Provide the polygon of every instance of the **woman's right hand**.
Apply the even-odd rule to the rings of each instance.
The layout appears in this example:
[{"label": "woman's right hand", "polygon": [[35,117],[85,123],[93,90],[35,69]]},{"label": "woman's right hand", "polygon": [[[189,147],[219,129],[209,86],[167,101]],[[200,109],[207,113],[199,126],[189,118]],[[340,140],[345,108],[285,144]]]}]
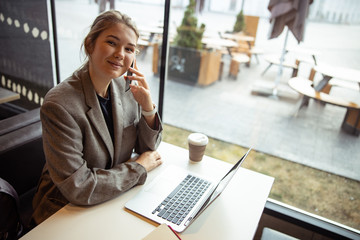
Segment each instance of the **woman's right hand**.
[{"label": "woman's right hand", "polygon": [[147,151],[142,154],[137,158],[136,162],[142,165],[146,170],[148,172],[162,164],[162,160],[160,154],[156,151]]}]

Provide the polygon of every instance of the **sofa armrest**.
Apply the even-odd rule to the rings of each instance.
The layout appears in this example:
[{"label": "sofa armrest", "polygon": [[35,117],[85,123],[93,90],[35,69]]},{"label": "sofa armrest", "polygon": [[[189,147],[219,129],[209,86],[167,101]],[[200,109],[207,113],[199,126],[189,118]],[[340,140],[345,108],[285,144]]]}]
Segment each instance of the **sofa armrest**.
[{"label": "sofa armrest", "polygon": [[31,110],[24,113],[21,113],[11,117],[4,119],[0,121],[0,136],[4,135],[13,131],[24,127],[36,122],[40,122],[40,108],[36,108],[36,109]]},{"label": "sofa armrest", "polygon": [[40,177],[45,160],[42,143],[42,129],[39,114],[39,108],[28,112],[19,114],[7,119],[1,120],[0,123],[0,130],[2,134],[0,136],[0,177],[9,182],[16,190],[19,196],[36,187]]}]

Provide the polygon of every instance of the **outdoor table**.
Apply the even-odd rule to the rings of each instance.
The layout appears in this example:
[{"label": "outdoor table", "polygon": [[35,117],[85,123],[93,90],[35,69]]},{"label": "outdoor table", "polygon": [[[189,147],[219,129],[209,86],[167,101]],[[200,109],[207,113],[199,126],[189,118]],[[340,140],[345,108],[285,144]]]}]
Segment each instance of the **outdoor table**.
[{"label": "outdoor table", "polygon": [[240,34],[221,33],[220,32],[221,37],[227,39],[238,41],[243,41],[247,42],[247,43],[249,47],[250,50],[252,48],[251,43],[255,41],[255,39],[254,37]]},{"label": "outdoor table", "polygon": [[[360,71],[355,69],[348,68],[342,67],[338,67],[327,65],[317,65],[313,67],[315,71],[320,73],[323,75],[323,79],[319,83],[314,86],[315,92],[319,92],[324,89],[331,79],[334,78],[346,81],[358,83],[360,89]],[[358,136],[360,132],[360,111],[357,109],[348,108],[344,118],[342,125],[342,129],[348,132]]]},{"label": "outdoor table", "polygon": [[151,43],[155,35],[159,35],[163,34],[163,28],[159,27],[143,26],[139,26],[138,28],[139,32],[145,32],[150,34],[149,41]]},{"label": "outdoor table", "polygon": [[209,49],[210,48],[220,49],[224,47],[227,48],[237,47],[238,45],[235,41],[226,39],[218,38],[203,38],[202,41],[202,43],[206,45]]},{"label": "outdoor table", "polygon": [[163,33],[163,29],[162,27],[158,27],[144,26],[139,26],[138,29],[140,32],[146,32],[154,34],[161,34]]},{"label": "outdoor table", "polygon": [[[330,79],[334,78],[351,82],[357,82],[360,90],[360,72],[359,70],[343,67],[338,67],[327,65],[314,66],[314,70],[322,74],[324,78],[313,88],[317,91],[320,91],[329,83]],[[342,125],[342,129],[346,131],[355,135],[359,136],[360,132],[360,111],[356,109],[348,109],[345,115]]]},{"label": "outdoor table", "polygon": [[358,83],[360,88],[360,71],[355,69],[348,68],[342,67],[338,67],[327,65],[317,65],[313,67],[315,71],[320,73],[323,75],[323,79],[313,88],[317,91],[320,91],[327,85],[330,80],[330,79],[335,78],[342,80]]},{"label": "outdoor table", "polygon": [[[288,52],[291,52],[301,56],[299,56],[295,57],[299,60],[310,63],[311,64],[317,65],[317,61],[316,56],[320,55],[320,52],[317,50],[313,49],[309,49],[301,47],[289,47],[285,50]],[[308,60],[307,57],[310,56],[311,56],[313,61],[313,62]],[[306,57],[304,57],[305,55]]]},{"label": "outdoor table", "polygon": [[162,35],[163,33],[163,29],[162,27],[152,26],[139,26],[138,29],[138,31],[144,33],[148,33],[150,34],[148,39],[147,40],[141,39],[138,40],[138,45],[143,46],[144,46],[143,54],[142,58],[144,58],[147,52],[148,47],[151,45],[153,45],[154,39],[156,35]]}]

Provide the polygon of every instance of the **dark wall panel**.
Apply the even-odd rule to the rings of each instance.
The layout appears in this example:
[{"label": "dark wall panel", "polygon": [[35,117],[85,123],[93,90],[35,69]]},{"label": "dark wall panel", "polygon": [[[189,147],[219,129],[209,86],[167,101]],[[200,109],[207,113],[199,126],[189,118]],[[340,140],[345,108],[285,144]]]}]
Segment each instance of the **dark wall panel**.
[{"label": "dark wall panel", "polygon": [[32,109],[40,106],[47,91],[54,86],[54,79],[53,54],[50,27],[48,7],[49,1],[45,0],[0,0],[0,83],[1,87],[20,93],[21,99],[13,103],[21,107],[28,109]]}]

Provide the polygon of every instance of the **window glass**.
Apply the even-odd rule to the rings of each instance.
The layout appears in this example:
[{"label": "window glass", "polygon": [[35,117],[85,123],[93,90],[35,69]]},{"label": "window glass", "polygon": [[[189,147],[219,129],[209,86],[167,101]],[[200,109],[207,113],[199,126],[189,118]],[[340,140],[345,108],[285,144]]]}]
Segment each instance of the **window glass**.
[{"label": "window glass", "polygon": [[[287,84],[293,74],[308,79],[312,68],[315,64],[312,53],[318,64],[327,64],[331,66],[360,69],[359,53],[360,45],[352,35],[360,33],[358,25],[339,23],[340,19],[321,19],[320,14],[326,14],[321,7],[329,4],[324,1],[313,5],[306,24],[304,41],[299,44],[290,30],[286,39],[287,28],[276,38],[269,40],[270,25],[269,20],[270,13],[267,8],[268,1],[246,1],[243,7],[244,18],[247,22],[243,31],[244,35],[255,38],[243,38],[234,48],[228,41],[232,36],[225,33],[233,31],[237,15],[241,8],[241,1],[222,1],[220,7],[218,1],[205,1],[202,13],[196,13],[197,25],[206,24],[202,42],[204,47],[200,52],[175,47],[177,31],[172,28],[171,35],[174,40],[170,45],[168,71],[169,75],[165,88],[164,111],[163,119],[166,125],[165,140],[174,141],[186,148],[186,134],[193,132],[202,132],[212,138],[207,148],[207,154],[234,163],[244,153],[246,148],[253,147],[257,152],[244,163],[244,167],[275,177],[275,182],[269,197],[285,203],[358,229],[359,227],[355,209],[359,207],[359,184],[358,163],[346,159],[353,159],[359,154],[358,137],[343,131],[341,127],[347,108],[328,104],[322,104],[312,100],[295,115],[301,95]],[[360,104],[359,83],[347,81],[354,89],[336,86],[329,95]],[[180,27],[188,1],[181,7],[172,7],[170,24]],[[284,66],[281,71],[277,63],[285,48],[286,52]],[[314,78],[316,82],[322,79],[321,73],[317,73]],[[276,85],[277,95],[272,95],[274,87]],[[249,65],[247,59],[249,52],[251,57]],[[300,65],[296,66],[296,60],[301,60]],[[179,129],[188,132],[180,134]],[[265,71],[272,62],[272,67]]]}]

